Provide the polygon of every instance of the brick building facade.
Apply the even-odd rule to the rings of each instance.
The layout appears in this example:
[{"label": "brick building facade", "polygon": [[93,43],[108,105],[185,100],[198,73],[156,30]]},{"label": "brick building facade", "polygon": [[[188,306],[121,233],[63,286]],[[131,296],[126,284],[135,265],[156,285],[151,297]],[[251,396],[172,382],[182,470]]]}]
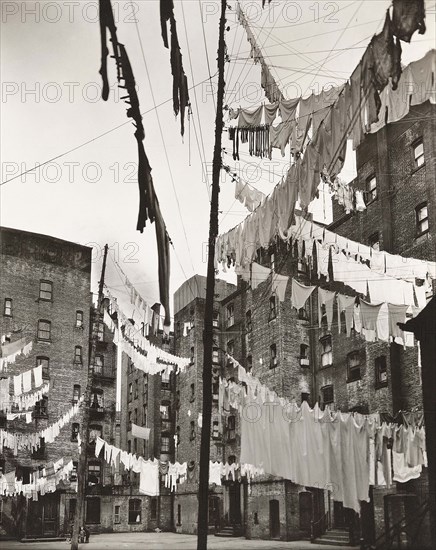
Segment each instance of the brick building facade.
[{"label": "brick building facade", "polygon": [[[395,343],[367,342],[355,332],[349,338],[337,331],[337,321],[329,331],[324,315],[319,328],[317,294],[311,296],[304,310],[297,312],[291,306],[291,288],[289,283],[284,302],[278,302],[267,281],[253,290],[238,277],[237,287],[226,286],[223,293],[218,280],[216,294],[216,347],[214,351],[214,375],[237,379],[235,369],[223,361],[225,350],[278,395],[297,402],[332,404],[343,411],[396,413],[400,410],[422,409],[422,392],[417,348],[404,348]],[[391,253],[432,261],[436,258],[436,233],[435,106],[427,102],[418,106],[400,122],[387,125],[375,134],[367,136],[357,150],[357,178],[349,185],[364,192],[367,207],[364,212],[345,215],[343,209],[335,202],[333,208],[333,222],[328,228],[340,235]],[[355,537],[363,536],[371,543],[384,532],[385,527],[419,507],[425,501],[427,473],[425,467],[420,478],[404,484],[395,484],[389,489],[374,486],[370,491],[371,502],[363,505],[360,521],[351,512],[332,500],[328,488],[301,487],[289,481],[266,476],[250,481],[224,481],[222,486],[210,487],[209,522],[211,530],[219,530],[228,525],[248,538],[278,538],[286,540],[310,537],[311,521],[321,520],[327,514],[330,527],[351,528]],[[192,366],[177,378],[177,401],[179,405],[176,423],[180,439],[176,454],[177,460],[199,463],[199,429],[197,420],[201,408],[204,300],[204,279],[197,276],[183,284],[175,295],[175,349],[177,354],[192,356]],[[304,284],[315,284],[351,295],[357,292],[341,283],[317,279],[316,254],[313,266],[305,265],[298,256],[298,248],[279,242],[268,250],[259,251],[257,261],[283,275],[294,277]],[[211,440],[211,460],[239,461],[240,435],[237,412],[224,420],[219,417],[214,398]],[[176,529],[181,532],[196,533],[198,474],[192,483],[182,485],[174,498]],[[425,519],[420,531],[420,547],[425,548],[428,538],[428,524]],[[335,307],[334,319],[338,319]]]}]

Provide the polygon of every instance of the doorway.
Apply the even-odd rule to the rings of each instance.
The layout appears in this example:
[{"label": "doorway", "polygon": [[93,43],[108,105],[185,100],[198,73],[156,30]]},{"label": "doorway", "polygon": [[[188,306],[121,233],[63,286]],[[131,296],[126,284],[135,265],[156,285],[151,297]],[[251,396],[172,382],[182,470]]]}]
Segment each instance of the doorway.
[{"label": "doorway", "polygon": [[275,539],[280,538],[280,524],[279,505],[279,501],[274,499],[275,500],[270,500],[269,504],[270,522],[270,535],[271,539]]},{"label": "doorway", "polygon": [[313,496],[311,492],[307,491],[299,492],[299,504],[300,526],[300,530],[306,533],[310,533],[311,526],[311,522],[313,517]]},{"label": "doorway", "polygon": [[229,486],[229,520],[230,524],[235,525],[241,525],[241,506],[240,483],[231,482]]},{"label": "doorway", "polygon": [[342,502],[334,501],[333,510],[334,516],[334,520],[333,524],[336,529],[349,529],[350,525],[350,509],[344,508]]},{"label": "doorway", "polygon": [[58,529],[58,520],[59,502],[58,495],[45,495],[39,497],[38,501],[28,500],[27,536],[34,537],[56,537]]}]

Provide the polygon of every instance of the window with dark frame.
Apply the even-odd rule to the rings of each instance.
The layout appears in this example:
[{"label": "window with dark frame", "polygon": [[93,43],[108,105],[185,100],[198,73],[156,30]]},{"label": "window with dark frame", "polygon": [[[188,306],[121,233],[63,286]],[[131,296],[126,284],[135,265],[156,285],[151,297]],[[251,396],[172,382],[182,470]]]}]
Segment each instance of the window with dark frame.
[{"label": "window with dark frame", "polygon": [[128,401],[131,402],[133,398],[133,384],[131,383],[129,383],[128,397]]},{"label": "window with dark frame", "polygon": [[121,518],[120,516],[121,514],[120,509],[121,511],[121,506],[119,505],[114,505],[114,524],[118,524],[121,523]]},{"label": "window with dark frame", "polygon": [[333,404],[334,400],[334,392],[333,385],[327,385],[323,387],[322,386],[321,391],[322,401],[323,405]]},{"label": "window with dark frame", "polygon": [[76,328],[83,328],[83,311],[78,311],[80,310],[76,311],[76,322],[75,324]]},{"label": "window with dark frame", "polygon": [[86,499],[86,524],[100,524],[100,508],[101,510],[100,501],[100,497],[92,497]]},{"label": "window with dark frame", "polygon": [[51,322],[47,320],[39,320],[38,323],[38,340],[43,341],[50,341],[51,339]]},{"label": "window with dark frame", "polygon": [[277,349],[276,344],[272,344],[270,347],[270,369],[276,368],[278,364]]},{"label": "window with dark frame", "polygon": [[269,302],[269,314],[268,321],[270,321],[276,318],[277,314],[276,309],[276,299],[275,295],[274,295],[270,297]]},{"label": "window with dark frame", "polygon": [[375,358],[374,365],[375,363],[376,384],[377,389],[381,387],[387,386],[388,382],[387,371],[387,363],[386,356],[380,356]]},{"label": "window with dark frame", "polygon": [[213,348],[212,355],[212,362],[216,364],[220,363],[219,362],[219,352],[218,348]]},{"label": "window with dark frame", "polygon": [[33,459],[41,459],[41,460],[46,458],[46,451],[45,438],[40,438],[40,444],[38,448],[33,451],[31,455]]},{"label": "window with dark frame", "polygon": [[100,425],[96,425],[92,424],[89,428],[89,444],[94,445],[95,445],[97,438],[102,436],[102,426]]},{"label": "window with dark frame", "polygon": [[272,253],[270,255],[270,267],[273,272],[275,269],[275,255],[276,254]]},{"label": "window with dark frame", "polygon": [[39,296],[39,300],[48,301],[52,301],[53,297],[53,283],[50,281],[44,280],[40,280]]},{"label": "window with dark frame", "polygon": [[415,208],[416,216],[416,235],[419,236],[424,234],[428,232],[429,228],[428,206],[427,202],[423,202]]},{"label": "window with dark frame", "polygon": [[162,433],[161,438],[161,453],[164,454],[168,454],[170,451],[170,438],[167,434],[163,435]]},{"label": "window with dark frame", "polygon": [[215,328],[219,328],[219,313],[218,311],[214,311],[213,316],[213,327]]},{"label": "window with dark frame", "polygon": [[190,363],[193,364],[194,364],[195,360],[195,349],[193,345],[190,350],[191,354],[190,352]]},{"label": "window with dark frame", "polygon": [[219,422],[217,421],[213,421],[212,428],[212,435],[213,439],[217,439],[220,437],[219,430]]},{"label": "window with dark frame", "polygon": [[361,379],[361,352],[358,350],[352,352],[347,355],[347,382],[352,382]]},{"label": "window with dark frame", "polygon": [[373,173],[366,181],[366,195],[367,199],[366,203],[369,204],[375,200],[376,200],[377,196],[377,182],[376,177]]},{"label": "window with dark frame", "polygon": [[324,367],[330,366],[333,364],[332,353],[332,339],[330,335],[328,335],[320,339],[321,351],[321,366]]},{"label": "window with dark frame", "polygon": [[252,315],[251,310],[248,310],[246,313],[246,329],[247,333],[253,332],[252,331]]},{"label": "window with dark frame", "polygon": [[195,422],[193,421],[191,421],[190,424],[190,440],[194,440],[196,436]]},{"label": "window with dark frame", "polygon": [[304,307],[299,309],[298,312],[298,319],[301,320],[305,321],[309,321],[308,303],[307,301]]},{"label": "window with dark frame", "polygon": [[141,499],[129,499],[129,510],[128,523],[130,524],[141,523],[142,511],[142,503]]},{"label": "window with dark frame", "polygon": [[80,346],[75,346],[74,361],[75,364],[82,364],[82,347]]},{"label": "window with dark frame", "polygon": [[34,412],[34,416],[37,417],[47,417],[48,415],[48,398],[47,396],[43,396],[43,398],[35,404]]},{"label": "window with dark frame", "polygon": [[104,393],[102,389],[92,389],[91,392],[91,401],[90,408],[96,410],[100,411],[103,409],[104,405]]},{"label": "window with dark frame", "polygon": [[166,370],[165,369],[162,373],[161,378],[161,388],[164,389],[170,389],[170,372]]},{"label": "window with dark frame", "polygon": [[36,359],[36,366],[42,366],[42,378],[45,379],[49,379],[49,357],[39,356]]},{"label": "window with dark frame", "polygon": [[72,398],[73,403],[77,403],[79,401],[81,392],[81,386],[79,385],[74,385],[73,388],[73,400]]},{"label": "window with dark frame", "polygon": [[229,304],[227,307],[226,311],[227,315],[227,328],[233,326],[234,324],[234,304]]},{"label": "window with dark frame", "polygon": [[143,404],[143,426],[146,426],[147,424],[147,404]]},{"label": "window with dark frame", "polygon": [[228,441],[232,441],[235,440],[236,436],[236,421],[235,416],[232,415],[228,417],[227,426],[227,435]]},{"label": "window with dark frame", "polygon": [[378,231],[371,234],[368,239],[368,245],[373,249],[379,251],[380,249],[380,238],[379,233]]},{"label": "window with dark frame", "polygon": [[134,399],[137,399],[138,397],[138,381],[136,378],[134,381]]},{"label": "window with dark frame", "polygon": [[420,139],[415,142],[413,146],[414,160],[415,167],[418,168],[422,166],[425,162],[424,151],[423,143],[422,139]]},{"label": "window with dark frame", "polygon": [[191,402],[195,400],[195,383],[191,383],[190,386],[190,400]]},{"label": "window with dark frame", "polygon": [[73,442],[77,442],[79,433],[80,431],[80,427],[79,423],[72,423],[71,440]]},{"label": "window with dark frame", "polygon": [[11,317],[12,317],[12,299],[8,298],[5,298],[4,303],[4,316]]},{"label": "window with dark frame", "polygon": [[104,359],[103,355],[101,355],[97,354],[96,356],[95,354],[93,370],[94,374],[102,374],[103,372],[104,363]]},{"label": "window with dark frame", "polygon": [[92,461],[88,463],[88,485],[96,485],[101,483],[101,466],[100,462]]},{"label": "window with dark frame", "polygon": [[252,355],[248,355],[246,359],[246,370],[247,372],[251,372],[252,370],[253,363],[252,359]]},{"label": "window with dark frame", "polygon": [[300,366],[303,367],[309,367],[310,363],[309,358],[309,346],[306,344],[301,343],[303,344],[300,344]]}]

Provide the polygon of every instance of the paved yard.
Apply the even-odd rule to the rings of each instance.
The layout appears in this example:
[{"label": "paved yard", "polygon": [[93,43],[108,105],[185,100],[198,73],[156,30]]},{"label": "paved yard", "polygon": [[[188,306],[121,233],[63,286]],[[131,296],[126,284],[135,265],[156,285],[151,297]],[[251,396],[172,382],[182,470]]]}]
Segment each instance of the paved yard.
[{"label": "paved yard", "polygon": [[[157,550],[196,550],[197,536],[168,533],[121,533],[114,534],[91,535],[90,543],[79,545],[80,550],[120,550],[124,549]],[[208,542],[208,550],[247,550],[264,549],[327,550],[333,550],[340,547],[312,544],[308,541],[300,541],[292,542],[249,540],[241,538],[225,538],[210,536]],[[0,541],[0,550],[67,550],[71,543],[61,542],[22,543],[14,541]],[[346,550],[352,547],[341,547],[341,550]]]}]

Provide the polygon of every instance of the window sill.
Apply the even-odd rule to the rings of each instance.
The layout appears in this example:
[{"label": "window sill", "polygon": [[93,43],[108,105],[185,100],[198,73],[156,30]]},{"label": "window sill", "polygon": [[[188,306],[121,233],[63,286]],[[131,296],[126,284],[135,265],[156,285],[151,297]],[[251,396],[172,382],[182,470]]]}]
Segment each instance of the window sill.
[{"label": "window sill", "polygon": [[37,338],[37,343],[51,344],[53,342],[50,340],[41,339]]},{"label": "window sill", "polygon": [[333,366],[333,364],[330,364],[326,365],[321,365],[319,368],[319,370],[321,370],[329,368]]},{"label": "window sill", "polygon": [[377,383],[375,386],[375,390],[377,390],[381,389],[386,388],[388,387],[388,383],[386,382],[382,382],[384,383]]},{"label": "window sill", "polygon": [[421,240],[424,237],[429,234],[429,230],[427,230],[423,232],[415,235],[415,241]]},{"label": "window sill", "polygon": [[8,315],[10,314],[3,314],[3,316],[8,318],[12,318],[14,316],[12,314]]},{"label": "window sill", "polygon": [[360,377],[356,378],[347,378],[347,379],[346,383],[348,384],[361,381],[362,378]]},{"label": "window sill", "polygon": [[411,171],[411,175],[413,175],[426,166],[425,161],[423,164],[419,166],[415,166]]},{"label": "window sill", "polygon": [[269,322],[273,321],[277,319],[277,316],[275,316],[270,318],[269,317],[268,322]]},{"label": "window sill", "polygon": [[53,299],[48,299],[39,297],[37,300],[37,302],[44,302],[53,303]]}]

